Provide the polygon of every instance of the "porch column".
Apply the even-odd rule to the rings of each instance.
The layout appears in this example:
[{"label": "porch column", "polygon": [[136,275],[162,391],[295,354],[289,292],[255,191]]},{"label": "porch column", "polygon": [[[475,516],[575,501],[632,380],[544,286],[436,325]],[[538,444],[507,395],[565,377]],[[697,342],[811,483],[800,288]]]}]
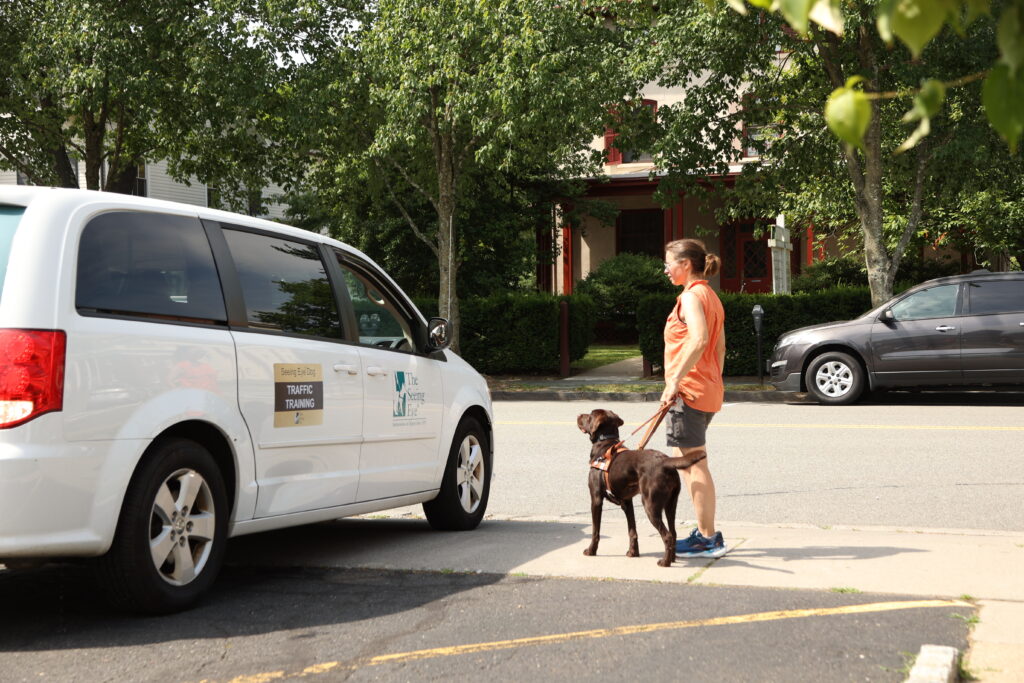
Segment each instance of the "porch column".
[{"label": "porch column", "polygon": [[772,236],[768,241],[772,262],[773,294],[787,294],[791,293],[790,275],[791,253],[794,249],[790,239],[790,232],[785,226],[785,219],[783,214],[779,214],[776,219],[776,223]]}]

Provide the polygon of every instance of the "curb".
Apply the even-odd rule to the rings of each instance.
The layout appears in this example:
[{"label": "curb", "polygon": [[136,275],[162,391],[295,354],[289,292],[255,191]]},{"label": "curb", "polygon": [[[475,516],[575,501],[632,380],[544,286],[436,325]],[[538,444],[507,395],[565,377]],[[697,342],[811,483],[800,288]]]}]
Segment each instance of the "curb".
[{"label": "curb", "polygon": [[921,648],[919,653],[905,683],[955,683],[959,678],[957,663],[959,659],[959,652],[955,647],[924,644]]},{"label": "curb", "polygon": [[[661,392],[611,392],[556,390],[536,390],[534,391],[491,391],[492,401],[604,401],[627,402],[660,402]],[[806,394],[798,394],[776,391],[733,391],[725,390],[724,402],[729,403],[744,402],[767,403],[792,402],[807,402]]]}]

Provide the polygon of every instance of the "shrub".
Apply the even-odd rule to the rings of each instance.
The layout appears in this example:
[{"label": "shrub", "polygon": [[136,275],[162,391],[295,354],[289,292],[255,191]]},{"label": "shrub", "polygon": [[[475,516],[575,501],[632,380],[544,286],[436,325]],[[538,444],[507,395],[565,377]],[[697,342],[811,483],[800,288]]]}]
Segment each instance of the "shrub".
[{"label": "shrub", "polygon": [[662,261],[652,257],[628,253],[623,253],[603,262],[583,280],[576,285],[575,293],[590,296],[596,305],[599,336],[603,341],[633,342],[637,337],[636,315],[639,300],[646,295],[661,293],[671,293],[675,290],[664,274]]},{"label": "shrub", "polygon": [[[596,308],[592,299],[585,295],[558,296],[535,293],[500,292],[486,297],[467,297],[460,300],[461,320],[461,356],[479,371],[488,374],[531,372],[556,372],[560,364],[559,332],[560,326],[560,301],[569,301],[569,340],[570,362],[583,358],[593,340]],[[437,299],[418,296],[414,302],[426,318],[437,315]]]},{"label": "shrub", "polygon": [[794,294],[802,292],[812,292],[842,286],[863,286],[867,284],[867,273],[863,260],[859,261],[849,257],[836,257],[822,260],[804,267],[801,273],[792,279],[791,289]]},{"label": "shrub", "polygon": [[[730,376],[759,374],[757,364],[757,339],[751,314],[754,305],[760,304],[765,311],[762,332],[762,362],[768,358],[779,336],[789,330],[819,323],[852,319],[871,309],[870,293],[867,287],[845,287],[788,295],[733,293],[719,293],[725,313],[726,356],[724,374]],[[641,351],[645,359],[658,366],[662,365],[664,352],[663,335],[664,323],[676,300],[673,296],[657,295],[642,298],[637,313]]]}]

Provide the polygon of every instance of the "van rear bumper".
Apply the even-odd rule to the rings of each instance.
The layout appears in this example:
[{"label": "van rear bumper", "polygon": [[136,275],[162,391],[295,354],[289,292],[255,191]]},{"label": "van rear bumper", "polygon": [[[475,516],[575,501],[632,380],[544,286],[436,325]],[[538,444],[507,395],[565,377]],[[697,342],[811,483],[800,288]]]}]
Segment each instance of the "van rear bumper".
[{"label": "van rear bumper", "polygon": [[110,546],[122,501],[123,477],[130,477],[131,471],[107,477],[113,442],[98,441],[43,445],[0,443],[0,558],[24,558],[94,556],[104,553]]}]

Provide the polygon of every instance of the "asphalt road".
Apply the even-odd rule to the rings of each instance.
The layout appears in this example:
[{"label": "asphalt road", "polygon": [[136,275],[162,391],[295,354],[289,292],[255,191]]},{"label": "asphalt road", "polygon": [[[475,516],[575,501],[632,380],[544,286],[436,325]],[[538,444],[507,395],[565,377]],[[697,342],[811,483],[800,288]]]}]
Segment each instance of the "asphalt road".
[{"label": "asphalt road", "polygon": [[[728,521],[1001,530],[1024,530],[1024,404],[985,397],[983,405],[949,404],[949,396],[913,398],[897,394],[882,402],[841,407],[777,403],[728,403],[712,422],[708,432],[709,459],[719,498],[718,515],[727,534]],[[619,432],[625,437],[656,410],[653,403],[529,402],[496,402],[496,476],[488,512],[499,517],[538,516],[555,518],[590,514],[586,487],[589,441],[576,427],[576,415],[599,407],[613,410],[628,423]],[[663,430],[649,442],[650,448],[666,449]],[[678,517],[693,519],[692,507],[681,501]],[[977,398],[961,396],[960,401],[979,403]],[[635,446],[639,434],[625,442]]]},{"label": "asphalt road", "polygon": [[[908,662],[923,642],[965,647],[973,608],[946,604],[930,607],[917,596],[707,586],[649,581],[559,579],[501,574],[355,569],[289,559],[283,538],[352,551],[367,532],[374,522],[366,520],[241,538],[232,542],[231,563],[207,600],[188,613],[157,619],[130,617],[110,612],[100,601],[83,566],[64,566],[0,573],[0,681],[232,681],[246,683],[293,679],[402,681],[481,677],[497,680],[792,680],[796,681],[903,680]],[[719,520],[728,537],[729,521],[935,528],[1024,530],[1024,512],[1019,503],[1024,484],[1024,409],[998,401],[975,407],[914,399],[839,408],[778,404],[728,404],[709,430],[709,448],[720,497]],[[497,462],[488,524],[559,522],[589,514],[586,490],[588,441],[575,427],[576,414],[599,406],[580,402],[496,403]],[[383,522],[377,543],[412,545],[409,537],[434,534],[416,524]],[[604,404],[630,424],[624,435],[649,416],[653,403]],[[251,559],[244,546],[261,545],[264,561]],[[680,530],[691,511],[685,502],[680,507]],[[420,516],[419,507],[396,511],[397,516]]]},{"label": "asphalt road", "polygon": [[921,642],[944,643],[964,649],[971,607],[920,606],[920,598],[753,588],[722,588],[638,581],[597,581],[471,574],[342,569],[230,567],[225,571],[209,599],[188,613],[160,618],[138,618],[109,613],[98,600],[81,568],[56,567],[21,576],[0,576],[0,598],[6,625],[0,632],[0,679],[6,683],[36,681],[120,681],[265,683],[276,680],[351,681],[493,680],[691,681],[901,681]]}]

